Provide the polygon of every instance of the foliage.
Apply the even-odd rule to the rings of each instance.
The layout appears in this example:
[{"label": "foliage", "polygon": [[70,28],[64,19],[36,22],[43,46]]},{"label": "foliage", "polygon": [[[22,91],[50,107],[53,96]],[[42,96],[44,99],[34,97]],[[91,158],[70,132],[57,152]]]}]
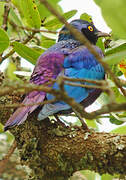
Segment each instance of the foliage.
[{"label": "foliage", "polygon": [[[41,4],[39,0],[31,1],[33,0],[12,0],[11,5],[9,10],[8,21],[4,25],[4,7],[6,4],[4,1],[0,3],[0,25],[4,28],[0,28],[0,54],[5,58],[7,53],[10,62],[7,71],[7,78],[10,78],[12,80],[18,80],[19,82],[19,78],[13,72],[17,70],[23,71],[24,70],[20,65],[20,67],[13,61],[18,55],[34,65],[35,65],[38,58],[46,49],[55,44],[57,37],[57,31],[61,28],[63,24],[55,17]],[[111,69],[117,77],[124,75],[123,79],[125,80],[126,74],[126,35],[125,31],[126,27],[126,23],[125,19],[126,13],[125,0],[94,0],[101,8],[103,16],[108,24],[112,30],[112,37],[104,41],[101,37],[97,43],[97,44],[104,52],[105,55],[104,62],[108,63]],[[125,112],[117,113],[111,113],[107,115],[107,120],[108,118],[111,124],[117,124],[116,129],[113,130],[112,133],[116,133],[125,134],[126,127],[124,124],[126,116]],[[126,99],[112,81],[111,77],[109,75],[108,80],[109,84],[112,88],[117,103],[122,103],[126,101]],[[76,14],[77,10],[73,10],[64,13],[62,9],[58,3],[61,0],[55,0],[53,1],[49,0],[50,3],[68,20]],[[87,120],[86,121],[89,126],[98,130],[99,128],[98,122],[106,116],[102,115],[93,121]],[[109,103],[109,97],[105,93],[100,97],[99,101],[101,105]],[[1,131],[0,138],[4,134],[6,137],[9,144],[12,140],[12,135],[2,132],[2,126],[0,123],[0,133]],[[87,20],[92,23],[92,19],[90,15],[83,13],[79,18]],[[90,179],[97,174],[93,173],[93,174],[88,171],[84,171],[83,174]],[[113,179],[113,176],[107,175],[103,175],[101,178],[102,180],[109,179]],[[110,42],[106,48],[105,43],[110,39]],[[3,26],[7,24],[7,31]],[[122,127],[118,126],[119,125],[123,125]],[[14,51],[16,54],[13,55]],[[1,143],[0,147],[2,147]]]}]

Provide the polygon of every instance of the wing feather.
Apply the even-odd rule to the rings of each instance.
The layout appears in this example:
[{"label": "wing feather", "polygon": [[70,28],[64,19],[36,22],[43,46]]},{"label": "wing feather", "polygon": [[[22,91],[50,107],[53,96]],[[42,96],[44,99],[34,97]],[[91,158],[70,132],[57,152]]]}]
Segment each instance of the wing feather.
[{"label": "wing feather", "polygon": [[[63,68],[62,66],[64,59],[64,54],[58,51],[58,52],[56,51],[52,52],[45,53],[39,57],[35,68],[30,79],[30,82],[35,84],[40,85],[47,83],[50,79],[55,78],[57,77],[60,72]],[[18,125],[22,123],[26,120],[28,115],[34,111],[39,105],[35,105],[33,106],[27,106],[18,108],[5,124],[5,130],[9,129],[11,126]],[[33,91],[26,96],[22,103],[26,105],[29,104],[42,102],[45,99],[46,93],[44,92]]]}]

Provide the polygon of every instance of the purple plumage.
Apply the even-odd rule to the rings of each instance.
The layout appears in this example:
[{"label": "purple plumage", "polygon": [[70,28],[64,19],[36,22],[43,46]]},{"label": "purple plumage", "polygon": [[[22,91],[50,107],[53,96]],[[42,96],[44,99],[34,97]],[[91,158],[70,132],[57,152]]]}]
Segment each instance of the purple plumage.
[{"label": "purple plumage", "polygon": [[[85,78],[89,79],[98,80],[104,79],[105,74],[104,69],[98,62],[95,58],[89,51],[89,50],[73,37],[64,26],[62,30],[68,33],[60,33],[58,41],[59,41],[40,56],[30,79],[30,83],[41,85],[47,83],[52,79],[55,79],[62,74],[69,77],[76,78]],[[80,87],[74,87],[69,85],[65,85],[64,87],[67,93],[70,97],[74,98],[76,102],[83,104],[84,107],[86,107],[93,103],[101,93],[101,90],[84,88]],[[94,25],[86,21],[82,20],[75,20],[71,22],[74,27],[84,34],[93,45],[95,45],[97,41],[98,37],[107,36],[107,33],[102,33],[96,29]],[[6,130],[15,125],[18,125],[22,123],[26,120],[28,115],[34,111],[39,105],[35,105],[31,106],[22,107],[18,108],[6,123],[5,126],[5,130]],[[71,107],[63,101],[58,101],[52,104],[47,104],[43,106],[38,116],[38,119],[41,120],[49,116],[58,112],[63,112],[71,111]],[[22,103],[25,104],[31,104],[43,102],[45,98],[49,100],[53,98],[53,96],[44,92],[34,91],[28,94],[27,94],[25,98]],[[102,52],[97,46],[93,46],[99,54],[99,55],[103,56]],[[54,89],[58,89],[57,83],[54,83],[53,86]],[[91,26],[93,28],[88,28]]]},{"label": "purple plumage", "polygon": [[[39,85],[44,84],[48,82],[51,78],[55,79],[60,72],[61,72],[63,68],[62,65],[64,60],[64,56],[63,53],[55,52],[47,52],[49,53],[45,53],[38,58],[37,64],[34,70],[30,79],[30,82]],[[28,115],[34,111],[39,105],[34,105],[32,106],[27,106],[18,108],[5,124],[5,130],[6,130],[11,126],[18,125],[22,123],[26,120]],[[28,105],[28,104],[41,103],[45,98],[46,94],[45,92],[33,91],[26,96],[22,103]]]}]

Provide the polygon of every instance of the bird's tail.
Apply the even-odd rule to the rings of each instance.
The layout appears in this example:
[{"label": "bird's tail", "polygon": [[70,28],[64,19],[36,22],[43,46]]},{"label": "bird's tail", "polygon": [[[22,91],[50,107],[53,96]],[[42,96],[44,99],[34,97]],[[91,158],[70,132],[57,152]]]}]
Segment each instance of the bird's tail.
[{"label": "bird's tail", "polygon": [[[35,110],[39,105],[37,104],[38,105],[29,106],[21,107],[17,109],[14,113],[9,119],[6,123],[4,127],[4,131],[5,131],[12,127],[13,126],[22,124],[27,118],[27,116]],[[40,92],[34,91],[32,92],[28,95],[25,98],[22,103],[22,104],[29,105],[27,104],[32,104],[39,103],[43,101],[45,97],[45,94]]]}]

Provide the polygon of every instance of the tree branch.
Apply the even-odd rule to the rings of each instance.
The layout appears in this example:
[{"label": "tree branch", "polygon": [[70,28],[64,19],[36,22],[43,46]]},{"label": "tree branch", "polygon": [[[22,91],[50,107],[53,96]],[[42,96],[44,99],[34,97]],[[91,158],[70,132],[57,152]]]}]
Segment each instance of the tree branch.
[{"label": "tree branch", "polygon": [[2,28],[6,31],[7,31],[8,26],[7,28],[8,17],[10,10],[9,0],[7,0],[5,5],[4,8],[3,22]]},{"label": "tree branch", "polygon": [[[105,173],[114,174],[121,174],[126,175],[126,136],[106,133],[101,133],[93,132],[89,130],[85,131],[80,127],[61,127],[56,121],[56,124],[54,120],[52,124],[47,118],[43,121],[37,121],[37,117],[39,112],[39,109],[30,115],[25,123],[19,126],[12,129],[11,131],[15,137],[17,142],[17,146],[20,151],[21,163],[30,167],[33,171],[34,179],[38,177],[43,180],[60,180],[58,179],[67,180],[75,171],[88,169],[93,170],[101,174]],[[8,109],[4,108],[0,110],[0,121],[5,122],[12,113],[12,109]],[[4,96],[4,102],[1,96],[0,100],[3,104],[6,104],[7,100]],[[15,102],[16,97],[12,97],[12,101],[11,103]],[[126,109],[126,102],[125,107]]]},{"label": "tree branch", "polygon": [[[14,91],[24,94],[28,93],[32,91],[43,91],[47,93],[49,93],[55,96],[56,100],[61,100],[65,102],[72,107],[73,111],[77,112],[82,118],[90,119],[94,119],[98,116],[104,114],[106,114],[112,112],[118,112],[125,111],[126,109],[126,103],[120,103],[122,104],[115,103],[115,102],[112,97],[112,101],[109,102],[111,103],[103,106],[99,109],[95,111],[89,113],[85,111],[82,105],[77,103],[73,98],[69,97],[65,91],[60,90],[56,90],[52,88],[45,85],[26,84],[21,84],[18,82],[7,82],[7,86],[1,88],[0,91],[0,96],[13,93]],[[48,101],[44,103],[40,103],[40,104],[44,104],[48,103]],[[14,107],[10,105],[8,104],[7,103],[7,107],[11,106],[12,107]],[[75,80],[77,81],[77,79],[72,79]],[[3,106],[6,108],[6,105]],[[78,81],[82,81],[80,80],[78,79]],[[24,106],[23,104],[20,106]],[[87,81],[88,83],[88,80],[84,80]],[[89,81],[90,83],[90,80]]]},{"label": "tree branch", "polygon": [[58,180],[60,179],[65,180],[72,175],[75,171],[88,169],[92,171],[98,172],[100,174],[108,173],[111,174],[121,174],[126,175],[126,135],[120,135],[105,133],[100,133],[85,131],[80,128],[68,128],[62,127],[53,122],[52,123],[46,119],[45,121],[37,122],[35,118],[37,114],[33,114],[33,115],[29,117],[27,122],[19,127],[12,130],[12,132],[15,136],[15,137],[18,142],[18,147],[20,151],[21,163],[26,164],[30,166],[34,172],[34,175],[38,177],[43,180]]}]

